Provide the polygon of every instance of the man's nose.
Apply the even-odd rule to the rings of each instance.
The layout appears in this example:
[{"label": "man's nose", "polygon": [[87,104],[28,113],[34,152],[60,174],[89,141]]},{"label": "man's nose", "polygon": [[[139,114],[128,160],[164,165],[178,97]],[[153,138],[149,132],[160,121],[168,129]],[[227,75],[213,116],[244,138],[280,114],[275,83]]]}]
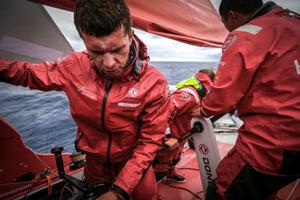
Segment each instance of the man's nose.
[{"label": "man's nose", "polygon": [[103,56],[103,64],[104,66],[110,68],[108,67],[113,67],[115,63],[114,56],[110,53],[105,53]]}]

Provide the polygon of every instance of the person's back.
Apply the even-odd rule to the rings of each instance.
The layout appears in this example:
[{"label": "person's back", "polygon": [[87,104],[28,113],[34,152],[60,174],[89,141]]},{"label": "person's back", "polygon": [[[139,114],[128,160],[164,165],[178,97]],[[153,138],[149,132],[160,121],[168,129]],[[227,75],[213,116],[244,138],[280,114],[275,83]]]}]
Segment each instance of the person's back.
[{"label": "person's back", "polygon": [[[243,153],[243,157],[248,160],[255,167],[266,170],[270,173],[276,173],[281,167],[281,162],[274,162],[278,156],[283,154],[284,149],[299,149],[299,143],[295,138],[300,138],[300,100],[299,96],[300,92],[300,87],[298,86],[300,75],[297,71],[297,59],[300,59],[300,39],[300,20],[294,17],[289,16],[288,12],[278,7],[263,15],[255,18],[245,25],[238,28],[231,33],[229,37],[237,38],[236,44],[233,44],[221,60],[226,60],[232,56],[231,52],[240,52],[243,57],[246,67],[244,71],[234,66],[240,64],[239,59],[235,62],[231,59],[232,74],[239,74],[239,81],[235,93],[243,92],[243,97],[236,106],[240,117],[244,122],[244,126],[238,131],[240,132],[236,148],[241,152],[251,152],[251,156],[247,153]],[[264,162],[260,162],[260,157],[263,157]],[[235,97],[232,90],[231,99]],[[271,150],[266,152],[265,147]],[[252,141],[255,134],[255,142]],[[240,89],[242,87],[247,90]],[[227,104],[226,99],[224,104]]]},{"label": "person's back", "polygon": [[[240,103],[239,110],[240,117],[247,118],[247,113],[253,114],[258,113],[260,118],[268,118],[267,122],[288,121],[295,119],[299,120],[300,115],[298,111],[300,111],[300,100],[298,97],[300,89],[297,85],[300,73],[298,64],[300,61],[300,44],[296,41],[300,41],[300,20],[294,17],[289,16],[289,12],[278,7],[267,13],[252,20],[247,24],[238,28],[231,33],[232,37],[237,37],[241,44],[239,47],[234,47],[229,51],[238,51],[242,52],[246,61],[247,71],[245,75],[241,74],[241,79],[251,79],[245,76],[249,74],[253,80],[248,86],[247,92],[243,99]],[[251,112],[247,109],[251,104]],[[271,118],[269,114],[275,114]],[[293,102],[288,103],[291,99]],[[290,107],[294,107],[294,111]]]},{"label": "person's back", "polygon": [[[299,15],[284,9],[271,2],[264,4],[259,0],[248,1],[236,0],[222,0],[220,11],[224,25],[231,32],[225,42],[223,48],[223,55],[211,91],[202,102],[201,113],[205,116],[211,116],[237,109],[239,116],[244,122],[243,126],[239,129],[236,144],[232,151],[224,158],[217,169],[216,190],[209,186],[207,200],[213,199],[213,191],[217,191],[218,197],[234,199],[264,199],[288,183],[300,176],[300,147],[299,143],[300,137],[300,89],[299,85],[300,75],[299,63],[300,59],[300,24]],[[245,9],[244,5],[249,5]]]}]

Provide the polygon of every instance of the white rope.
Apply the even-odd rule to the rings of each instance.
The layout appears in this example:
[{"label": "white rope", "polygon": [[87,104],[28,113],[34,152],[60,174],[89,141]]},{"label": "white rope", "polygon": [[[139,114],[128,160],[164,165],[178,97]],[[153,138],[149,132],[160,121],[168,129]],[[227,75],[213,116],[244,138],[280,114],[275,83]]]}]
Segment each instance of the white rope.
[{"label": "white rope", "polygon": [[297,179],[297,180],[290,192],[286,200],[290,200],[292,196],[296,190],[297,187],[299,183],[300,179]]}]

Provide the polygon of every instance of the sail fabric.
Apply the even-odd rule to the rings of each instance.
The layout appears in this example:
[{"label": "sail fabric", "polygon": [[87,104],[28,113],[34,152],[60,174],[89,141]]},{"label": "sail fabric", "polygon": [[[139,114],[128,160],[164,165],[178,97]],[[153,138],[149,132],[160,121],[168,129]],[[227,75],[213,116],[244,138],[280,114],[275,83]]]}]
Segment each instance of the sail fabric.
[{"label": "sail fabric", "polygon": [[[131,12],[133,21],[133,26],[147,32],[155,34],[182,42],[197,46],[208,47],[221,47],[228,33],[221,21],[217,11],[209,0],[188,0],[190,1],[180,0],[165,1],[157,0],[138,0],[140,1],[132,0],[126,0]],[[31,1],[71,11],[74,9],[74,0],[31,0]]]},{"label": "sail fabric", "polygon": [[152,33],[197,46],[214,47],[220,47],[228,33],[221,21],[216,10],[214,8],[210,1],[188,0],[190,1],[180,0],[165,1],[157,0],[152,0],[150,4],[148,0],[127,0],[131,10],[134,26],[150,33]]}]

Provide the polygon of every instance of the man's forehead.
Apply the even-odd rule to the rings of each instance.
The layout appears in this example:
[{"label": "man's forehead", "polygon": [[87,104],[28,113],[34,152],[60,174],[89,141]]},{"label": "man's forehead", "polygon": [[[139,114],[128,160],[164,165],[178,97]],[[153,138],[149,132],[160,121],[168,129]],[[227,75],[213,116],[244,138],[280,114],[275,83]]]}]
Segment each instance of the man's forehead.
[{"label": "man's forehead", "polygon": [[92,49],[96,49],[100,50],[100,49],[104,50],[109,49],[114,49],[119,48],[127,44],[129,40],[128,34],[126,34],[119,32],[115,32],[111,34],[111,35],[99,37],[88,35],[83,33],[83,39],[85,43],[87,48]]}]

